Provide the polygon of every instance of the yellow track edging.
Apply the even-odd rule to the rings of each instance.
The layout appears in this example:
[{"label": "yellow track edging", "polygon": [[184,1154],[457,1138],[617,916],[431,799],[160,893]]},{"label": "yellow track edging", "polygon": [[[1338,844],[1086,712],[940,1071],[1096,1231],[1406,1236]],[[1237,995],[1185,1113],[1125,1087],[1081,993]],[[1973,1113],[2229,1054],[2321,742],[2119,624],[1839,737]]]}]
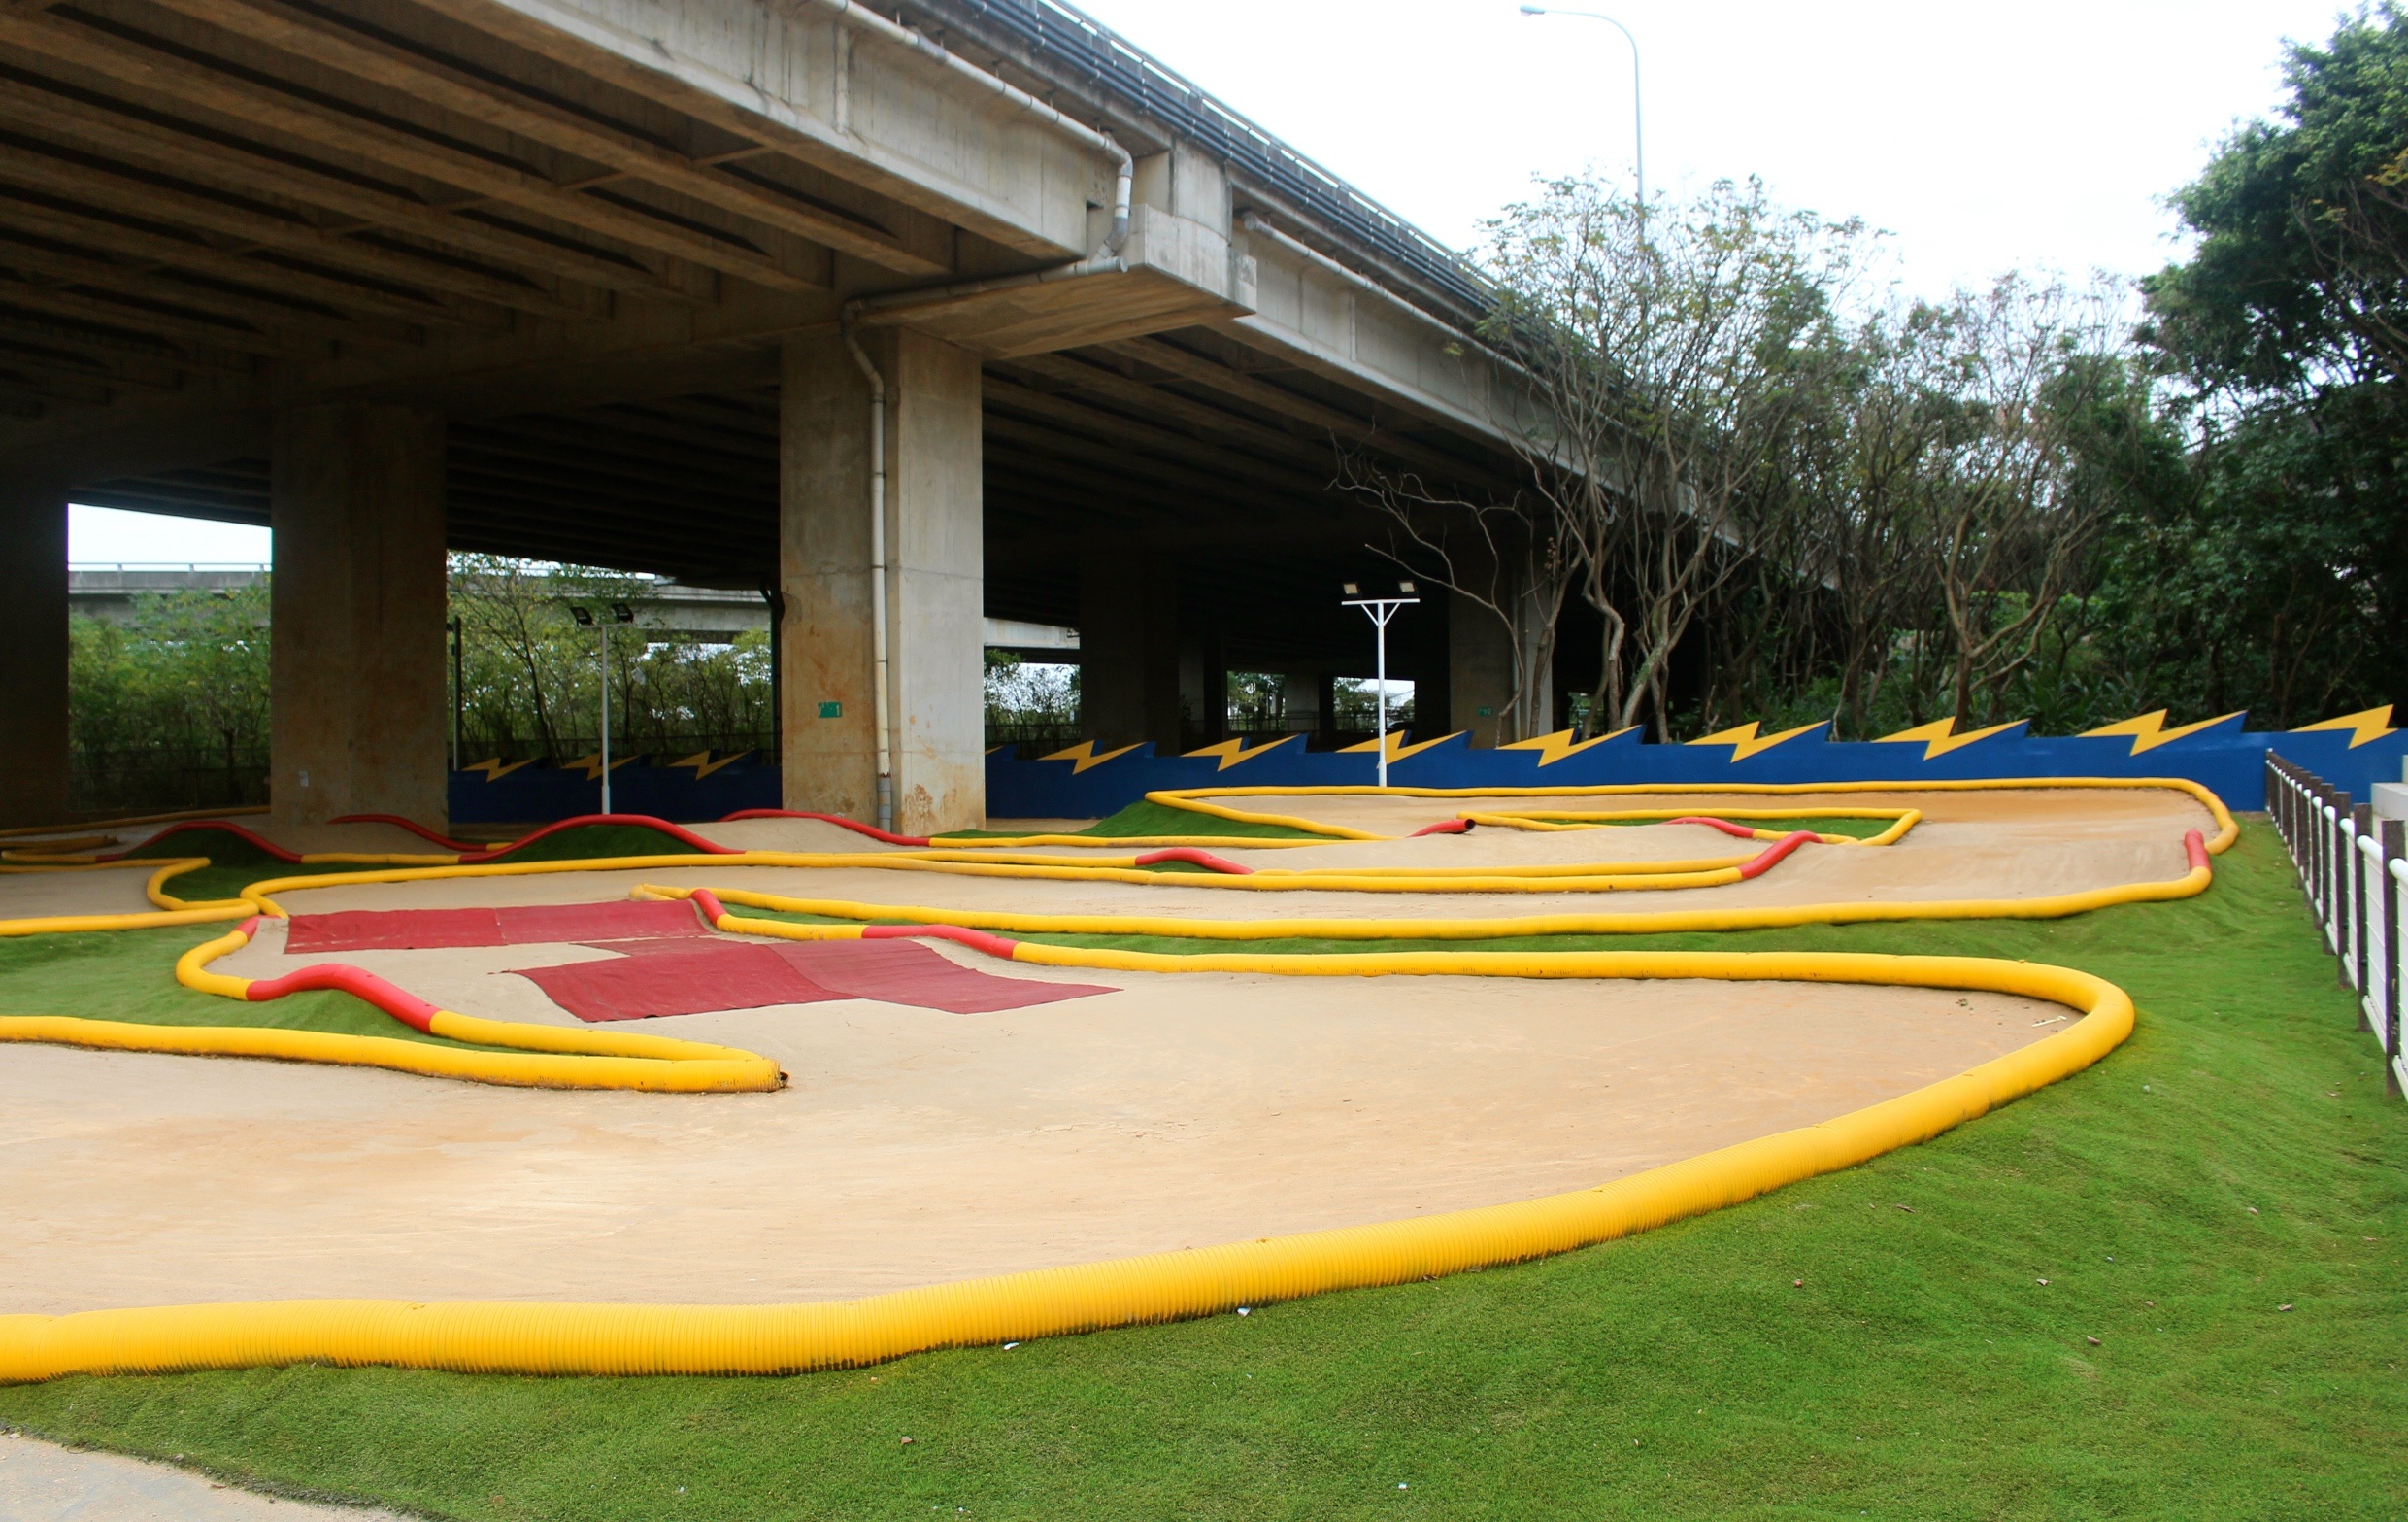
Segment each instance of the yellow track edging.
[{"label": "yellow track edging", "polygon": [[[1181,1319],[1341,1289],[1387,1285],[1568,1251],[1719,1208],[1923,1140],[2091,1065],[2130,1033],[2133,1006],[2117,986],[2074,969],[1996,960],[1829,953],[1434,953],[1197,959],[1298,975],[1376,975],[1421,971],[1423,959],[1445,959],[1448,972],[1483,975],[1856,982],[1998,992],[2051,999],[2083,1012],[2070,1029],[1950,1078],[1824,1123],[1769,1135],[1577,1192],[1447,1214],[953,1283],[843,1302],[756,1306],[300,1301],[0,1317],[0,1382],[42,1380],[72,1373],[161,1373],[308,1362],[520,1374],[774,1374],[867,1364],[920,1351]],[[1122,966],[1141,955],[1049,947],[1041,960],[1055,965]],[[1191,958],[1154,959],[1187,969]]]}]

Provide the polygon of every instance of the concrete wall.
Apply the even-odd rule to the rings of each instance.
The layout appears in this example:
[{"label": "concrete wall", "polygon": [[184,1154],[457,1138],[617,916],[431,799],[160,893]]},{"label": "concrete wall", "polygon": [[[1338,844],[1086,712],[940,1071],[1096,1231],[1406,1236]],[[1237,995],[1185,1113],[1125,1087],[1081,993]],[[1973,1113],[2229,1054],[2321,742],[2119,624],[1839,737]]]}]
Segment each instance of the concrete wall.
[{"label": "concrete wall", "polygon": [[307,827],[348,812],[387,812],[434,824],[445,820],[448,713],[446,664],[445,424],[437,415],[398,408],[339,405],[291,410],[277,417],[272,442],[271,509],[276,572],[271,589],[271,800],[276,825]]},{"label": "concrete wall", "polygon": [[[888,330],[862,338],[886,386],[889,684],[893,701],[893,828],[913,834],[984,825],[983,572],[980,377],[976,356],[916,334]],[[785,350],[781,414],[781,580],[786,610],[781,636],[784,788],[787,806],[877,819],[876,703],[872,627],[868,384],[841,336],[792,340]]]},{"label": "concrete wall", "polygon": [[63,819],[67,800],[69,735],[66,495],[63,489],[36,479],[0,480],[0,827],[52,823]]}]

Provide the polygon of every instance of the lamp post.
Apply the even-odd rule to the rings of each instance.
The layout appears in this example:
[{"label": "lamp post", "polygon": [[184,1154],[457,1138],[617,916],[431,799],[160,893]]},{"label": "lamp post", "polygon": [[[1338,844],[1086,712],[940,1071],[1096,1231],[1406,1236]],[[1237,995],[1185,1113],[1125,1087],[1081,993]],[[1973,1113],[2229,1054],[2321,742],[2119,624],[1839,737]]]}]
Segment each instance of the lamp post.
[{"label": "lamp post", "polygon": [[1645,190],[1643,120],[1640,88],[1640,52],[1635,37],[1624,24],[1610,16],[1590,11],[1565,9],[1522,3],[1520,8],[1521,14],[1531,17],[1548,16],[1576,17],[1603,21],[1621,31],[1630,46],[1632,59],[1634,124],[1634,157],[1636,172],[1638,205],[1641,218],[1645,218],[1647,202]]},{"label": "lamp post", "polygon": [[1400,580],[1397,596],[1361,596],[1359,583],[1342,583],[1347,599],[1342,605],[1361,608],[1375,625],[1377,653],[1376,679],[1377,728],[1375,735],[1378,787],[1388,787],[1388,768],[1385,637],[1388,622],[1401,606],[1418,604],[1415,583]]},{"label": "lamp post", "polygon": [[608,619],[601,619],[583,605],[572,605],[570,610],[577,625],[596,627],[598,635],[598,665],[600,707],[600,812],[606,816],[612,812],[608,689],[608,650],[610,629],[614,626],[631,625],[635,619],[632,610],[625,602],[610,604]]}]

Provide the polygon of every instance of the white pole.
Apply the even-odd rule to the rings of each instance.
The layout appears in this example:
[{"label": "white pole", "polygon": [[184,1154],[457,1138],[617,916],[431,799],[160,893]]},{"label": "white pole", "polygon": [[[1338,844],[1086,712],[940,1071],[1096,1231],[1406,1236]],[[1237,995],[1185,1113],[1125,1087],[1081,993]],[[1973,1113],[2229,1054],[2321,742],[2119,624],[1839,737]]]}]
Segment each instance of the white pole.
[{"label": "white pole", "polygon": [[601,812],[606,815],[612,812],[609,732],[607,650],[609,624],[597,621],[599,639],[600,709]]},{"label": "white pole", "polygon": [[1375,738],[1378,757],[1378,786],[1384,790],[1388,785],[1388,749],[1386,744],[1387,723],[1385,662],[1385,630],[1391,609],[1383,605],[1375,618],[1377,653],[1376,669],[1377,694],[1376,698],[1377,727]]}]

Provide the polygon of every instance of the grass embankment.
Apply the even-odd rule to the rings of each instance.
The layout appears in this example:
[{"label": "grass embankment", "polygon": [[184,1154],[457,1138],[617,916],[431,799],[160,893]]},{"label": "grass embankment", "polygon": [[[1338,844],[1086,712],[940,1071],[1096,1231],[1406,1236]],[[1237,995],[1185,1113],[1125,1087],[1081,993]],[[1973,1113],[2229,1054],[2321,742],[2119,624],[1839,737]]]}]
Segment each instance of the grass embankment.
[{"label": "grass embankment", "polygon": [[2132,1040],[2094,1068],[1926,1144],[1711,1216],[1543,1263],[1177,1325],[914,1358],[869,1370],[786,1379],[533,1379],[317,1369],[58,1382],[0,1391],[0,1418],[61,1438],[186,1461],[275,1485],[356,1495],[460,1518],[1360,1517],[2390,1518],[2408,1504],[2408,1112],[2391,1099],[2268,830],[2250,828],[2204,897],[2048,923],[1875,926],[1715,936],[1622,937],[1594,944],[1975,953],[2063,962],[2121,981],[2143,1011]]}]

